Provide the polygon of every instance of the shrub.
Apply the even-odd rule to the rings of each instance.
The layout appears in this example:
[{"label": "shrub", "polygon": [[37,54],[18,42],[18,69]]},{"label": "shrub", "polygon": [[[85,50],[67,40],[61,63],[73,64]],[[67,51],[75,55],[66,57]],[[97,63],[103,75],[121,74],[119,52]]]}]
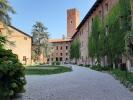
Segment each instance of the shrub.
[{"label": "shrub", "polygon": [[88,68],[92,65],[85,65],[85,67],[89,67]]},{"label": "shrub", "polygon": [[55,62],[52,62],[52,65],[55,65]]},{"label": "shrub", "polygon": [[51,65],[60,65],[60,62],[56,61],[51,63],[53,64]]},{"label": "shrub", "polygon": [[94,65],[96,66],[92,66],[91,69],[98,71],[107,71],[111,70],[111,67],[107,66],[101,67],[103,66]]},{"label": "shrub", "polygon": [[85,66],[83,64],[79,64],[79,66]]},{"label": "shrub", "polygon": [[25,75],[25,69],[19,61],[17,57],[17,55],[13,54],[11,50],[0,49],[0,98],[10,97],[15,95],[15,94],[23,91],[24,89],[24,85],[26,84]]},{"label": "shrub", "polygon": [[59,63],[57,60],[56,65],[60,65],[60,61]]}]

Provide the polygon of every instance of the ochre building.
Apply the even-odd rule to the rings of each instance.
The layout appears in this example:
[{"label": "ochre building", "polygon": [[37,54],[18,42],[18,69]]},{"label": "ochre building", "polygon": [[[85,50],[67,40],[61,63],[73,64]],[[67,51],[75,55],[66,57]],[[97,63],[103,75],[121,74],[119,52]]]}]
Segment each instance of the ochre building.
[{"label": "ochre building", "polygon": [[14,54],[17,54],[18,58],[22,64],[26,65],[30,65],[31,63],[31,51],[32,37],[24,32],[12,26],[9,26],[8,29],[10,31],[6,31],[8,30],[4,28],[1,22],[0,27],[2,27],[0,30],[1,30],[2,35],[6,36],[7,38],[11,43],[9,43],[7,42],[5,46],[5,49],[11,49]]}]

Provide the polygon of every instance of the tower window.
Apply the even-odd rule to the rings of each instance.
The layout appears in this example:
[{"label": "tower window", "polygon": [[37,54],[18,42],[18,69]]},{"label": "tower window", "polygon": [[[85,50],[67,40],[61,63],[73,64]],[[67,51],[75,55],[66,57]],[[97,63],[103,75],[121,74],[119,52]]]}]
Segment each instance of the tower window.
[{"label": "tower window", "polygon": [[72,24],[73,23],[71,19],[70,23]]}]

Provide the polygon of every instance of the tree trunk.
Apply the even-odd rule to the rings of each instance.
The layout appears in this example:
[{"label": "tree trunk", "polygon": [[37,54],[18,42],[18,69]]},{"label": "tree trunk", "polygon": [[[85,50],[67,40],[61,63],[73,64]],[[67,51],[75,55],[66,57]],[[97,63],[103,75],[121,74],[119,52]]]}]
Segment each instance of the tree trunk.
[{"label": "tree trunk", "polygon": [[92,60],[92,67],[93,65],[93,57],[91,58]]},{"label": "tree trunk", "polygon": [[131,64],[131,63],[129,59],[127,59],[127,63],[126,64],[128,72],[129,70],[130,72]]},{"label": "tree trunk", "polygon": [[113,62],[113,69],[115,69],[115,62]]}]

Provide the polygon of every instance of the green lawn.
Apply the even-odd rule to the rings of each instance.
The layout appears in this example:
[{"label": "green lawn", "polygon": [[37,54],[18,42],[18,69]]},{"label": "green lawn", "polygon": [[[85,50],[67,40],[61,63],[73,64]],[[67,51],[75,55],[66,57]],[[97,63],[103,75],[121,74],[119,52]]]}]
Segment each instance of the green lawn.
[{"label": "green lawn", "polygon": [[64,66],[57,66],[49,65],[47,66],[43,65],[45,66],[42,65],[40,66],[30,66],[26,67],[26,72],[25,70],[26,75],[48,75],[61,73],[68,72],[72,71],[72,69]]}]

